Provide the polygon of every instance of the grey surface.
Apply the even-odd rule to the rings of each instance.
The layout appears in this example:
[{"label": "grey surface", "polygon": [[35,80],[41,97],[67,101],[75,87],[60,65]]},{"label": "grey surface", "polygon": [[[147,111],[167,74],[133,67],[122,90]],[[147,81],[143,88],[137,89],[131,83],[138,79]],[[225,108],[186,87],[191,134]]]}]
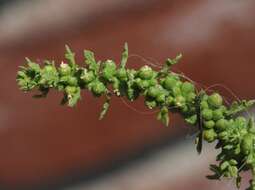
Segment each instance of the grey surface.
[{"label": "grey surface", "polygon": [[[174,146],[164,148],[155,154],[145,158],[137,162],[135,162],[128,167],[110,174],[100,179],[75,186],[73,187],[65,188],[65,190],[134,190],[151,190],[153,186],[156,190],[164,184],[170,186],[174,186],[181,178],[183,183],[186,183],[191,180],[205,180],[205,175],[208,174],[208,169],[209,163],[213,163],[217,153],[214,148],[214,144],[205,144],[203,154],[199,156],[196,151],[193,138],[187,138],[182,141],[184,142]],[[223,186],[223,188],[227,186]]]}]

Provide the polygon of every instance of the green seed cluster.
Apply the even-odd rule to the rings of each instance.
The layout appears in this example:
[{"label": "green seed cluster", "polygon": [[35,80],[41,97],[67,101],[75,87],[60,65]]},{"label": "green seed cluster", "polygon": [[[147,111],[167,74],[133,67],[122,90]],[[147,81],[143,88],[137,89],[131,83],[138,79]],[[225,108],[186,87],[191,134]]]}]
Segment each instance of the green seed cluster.
[{"label": "green seed cluster", "polygon": [[245,111],[254,104],[254,101],[247,101],[233,102],[231,106],[226,106],[221,95],[217,93],[207,94],[205,91],[197,89],[192,82],[185,80],[177,74],[171,71],[171,67],[181,59],[181,54],[172,59],[167,59],[162,69],[157,71],[146,65],[137,70],[126,68],[128,56],[128,49],[127,44],[125,44],[120,63],[118,66],[113,60],[100,61],[96,61],[93,52],[84,50],[84,66],[79,66],[75,60],[75,54],[66,45],[66,63],[62,62],[59,67],[55,66],[54,61],[46,61],[43,67],[27,58],[27,66],[21,68],[17,76],[17,82],[21,90],[26,92],[36,88],[41,92],[34,97],[46,97],[50,89],[54,89],[63,92],[62,104],[67,104],[72,107],[81,99],[81,90],[87,89],[96,97],[104,96],[106,100],[100,115],[100,120],[104,117],[110,105],[111,96],[126,97],[129,101],[134,101],[140,96],[144,96],[145,105],[150,109],[158,109],[157,119],[161,121],[167,126],[169,125],[169,112],[176,112],[180,114],[188,124],[198,126],[199,132],[197,139],[197,149],[200,154],[202,147],[202,140],[209,142],[217,142],[216,148],[222,150],[217,157],[218,165],[211,165],[211,169],[214,173],[207,178],[212,179],[222,179],[220,177],[235,178],[237,187],[239,187],[241,181],[240,172],[248,170],[252,172],[253,178],[250,182],[250,186],[247,190],[255,190],[255,126],[253,118],[245,118],[237,115],[239,113]]}]

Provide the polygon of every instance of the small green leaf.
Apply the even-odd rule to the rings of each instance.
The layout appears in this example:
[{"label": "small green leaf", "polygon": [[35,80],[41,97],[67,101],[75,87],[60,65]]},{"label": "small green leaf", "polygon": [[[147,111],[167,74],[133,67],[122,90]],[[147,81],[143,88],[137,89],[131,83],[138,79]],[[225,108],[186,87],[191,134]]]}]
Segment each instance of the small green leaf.
[{"label": "small green leaf", "polygon": [[100,62],[97,63],[95,59],[94,54],[92,51],[86,50],[84,51],[85,63],[89,66],[89,70],[95,71],[94,72],[96,75],[99,71],[100,66]]},{"label": "small green leaf", "polygon": [[238,175],[238,177],[236,179],[236,187],[239,189],[241,185],[241,181],[242,179],[240,175]]},{"label": "small green leaf", "polygon": [[172,65],[177,64],[182,57],[182,54],[181,53],[179,54],[173,59],[168,58],[165,63],[163,67],[160,71],[161,76],[162,74],[164,75],[168,74],[170,70]]},{"label": "small green leaf", "polygon": [[173,66],[171,65],[177,64],[182,57],[182,54],[180,53],[173,59],[168,58],[166,61],[166,65],[169,66]]},{"label": "small green leaf", "polygon": [[210,170],[214,173],[211,175],[207,175],[206,177],[211,180],[215,180],[220,179],[221,175],[221,171],[219,167],[219,166],[212,164],[210,166]]},{"label": "small green leaf", "polygon": [[105,103],[103,105],[102,110],[99,117],[99,120],[102,120],[105,116],[109,108],[110,104],[110,97],[107,97],[107,99]]},{"label": "small green leaf", "polygon": [[195,125],[196,124],[198,119],[197,120],[197,115],[195,114],[186,118],[185,119],[186,122],[191,125]]},{"label": "small green leaf", "polygon": [[76,64],[75,61],[75,53],[73,53],[68,45],[65,46],[66,50],[65,57],[68,61],[69,65],[73,68],[74,68]]},{"label": "small green leaf", "polygon": [[252,116],[248,121],[248,125],[247,128],[248,126],[248,131],[251,133],[255,134],[255,124],[254,119]]},{"label": "small green leaf", "polygon": [[225,150],[230,150],[235,147],[232,146],[234,145],[228,144],[230,145],[226,145],[222,148]]},{"label": "small green leaf", "polygon": [[81,98],[80,92],[80,88],[78,87],[67,86],[65,90],[66,90],[68,101],[68,106],[73,107],[77,104],[78,100],[82,99]]},{"label": "small green leaf", "polygon": [[121,59],[120,68],[124,68],[126,65],[128,58],[128,45],[126,42],[124,45],[124,48]]},{"label": "small green leaf", "polygon": [[161,108],[160,111],[157,116],[157,119],[161,121],[165,126],[169,126],[169,119],[168,108],[165,106]]},{"label": "small green leaf", "polygon": [[220,164],[220,168],[222,171],[225,170],[229,167],[229,163],[226,161],[225,161]]},{"label": "small green leaf", "polygon": [[29,69],[30,69],[34,72],[39,73],[40,72],[40,68],[39,64],[32,62],[29,58],[25,58],[29,67]]}]

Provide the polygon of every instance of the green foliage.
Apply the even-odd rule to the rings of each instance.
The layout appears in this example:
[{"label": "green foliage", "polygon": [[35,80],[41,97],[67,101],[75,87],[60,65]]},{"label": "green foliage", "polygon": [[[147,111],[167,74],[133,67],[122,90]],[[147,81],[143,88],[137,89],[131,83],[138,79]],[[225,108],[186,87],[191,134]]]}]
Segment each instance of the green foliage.
[{"label": "green foliage", "polygon": [[211,165],[210,169],[214,173],[207,177],[210,179],[219,179],[222,177],[230,177],[235,178],[237,187],[239,187],[241,181],[240,172],[248,170],[251,170],[253,174],[253,180],[251,180],[249,189],[255,189],[255,153],[254,149],[255,135],[255,128],[254,119],[237,116],[238,113],[246,110],[254,104],[254,100],[249,101],[243,100],[239,102],[235,102],[230,106],[226,106],[221,95],[217,93],[207,94],[202,90],[200,91],[190,82],[183,80],[175,73],[171,71],[171,67],[179,61],[182,56],[181,54],[177,55],[175,59],[167,59],[162,69],[158,71],[153,70],[150,66],[146,65],[137,70],[126,68],[126,64],[128,59],[128,46],[125,44],[121,59],[119,66],[113,60],[100,61],[96,61],[93,51],[84,50],[85,65],[79,66],[75,60],[75,55],[67,45],[66,48],[66,63],[63,62],[59,67],[55,67],[54,61],[45,61],[45,65],[42,66],[26,58],[27,65],[19,70],[17,76],[17,83],[21,90],[27,92],[37,88],[40,93],[34,97],[46,97],[50,89],[54,89],[63,93],[63,98],[61,103],[72,107],[76,105],[81,98],[81,90],[88,90],[96,97],[105,96],[106,100],[104,104],[99,118],[101,119],[105,116],[110,105],[110,99],[112,95],[119,97],[125,97],[132,102],[140,96],[144,96],[145,104],[149,109],[158,109],[157,119],[167,126],[169,125],[169,113],[176,112],[180,114],[189,125],[198,126],[199,132],[197,139],[197,151],[200,153],[202,149],[202,141],[213,142],[217,142],[216,148],[222,150],[217,157],[218,165]]}]

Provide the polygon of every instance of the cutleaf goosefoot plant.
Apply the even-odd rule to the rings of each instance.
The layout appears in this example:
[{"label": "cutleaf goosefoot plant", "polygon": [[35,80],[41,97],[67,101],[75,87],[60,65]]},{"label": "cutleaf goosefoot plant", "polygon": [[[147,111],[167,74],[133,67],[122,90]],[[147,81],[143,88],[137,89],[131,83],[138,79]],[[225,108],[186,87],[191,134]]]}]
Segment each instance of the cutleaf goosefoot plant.
[{"label": "cutleaf goosefoot plant", "polygon": [[202,141],[204,140],[210,143],[217,141],[216,149],[222,150],[216,158],[218,165],[211,165],[210,168],[213,173],[208,179],[234,178],[236,182],[236,186],[240,188],[241,179],[240,172],[250,170],[252,174],[252,178],[250,181],[250,187],[246,190],[255,190],[255,122],[252,116],[245,118],[237,114],[245,111],[255,103],[255,100],[245,101],[247,100],[235,101],[230,105],[225,105],[222,97],[219,93],[215,92],[208,94],[202,89],[197,88],[193,83],[187,80],[171,70],[171,67],[181,59],[181,54],[177,55],[174,59],[167,59],[163,67],[157,71],[146,65],[137,70],[127,68],[126,65],[128,58],[128,46],[125,44],[120,63],[118,66],[113,60],[100,61],[96,61],[93,52],[86,50],[84,52],[85,60],[83,66],[76,64],[75,55],[67,45],[65,54],[66,62],[62,62],[58,68],[53,61],[46,60],[43,67],[27,58],[26,59],[27,65],[20,67],[17,76],[17,82],[21,90],[27,92],[33,89],[38,89],[40,93],[33,97],[46,97],[50,89],[54,89],[63,92],[63,98],[61,103],[73,107],[81,97],[81,90],[89,90],[96,97],[104,96],[106,100],[104,104],[99,118],[102,119],[105,115],[110,105],[111,97],[114,95],[118,97],[126,97],[129,101],[134,101],[140,96],[144,96],[145,104],[149,109],[158,109],[157,119],[161,121],[167,126],[169,125],[169,112],[176,112],[180,114],[189,125],[197,126],[199,131],[196,140],[197,151],[200,153],[202,149]]}]

